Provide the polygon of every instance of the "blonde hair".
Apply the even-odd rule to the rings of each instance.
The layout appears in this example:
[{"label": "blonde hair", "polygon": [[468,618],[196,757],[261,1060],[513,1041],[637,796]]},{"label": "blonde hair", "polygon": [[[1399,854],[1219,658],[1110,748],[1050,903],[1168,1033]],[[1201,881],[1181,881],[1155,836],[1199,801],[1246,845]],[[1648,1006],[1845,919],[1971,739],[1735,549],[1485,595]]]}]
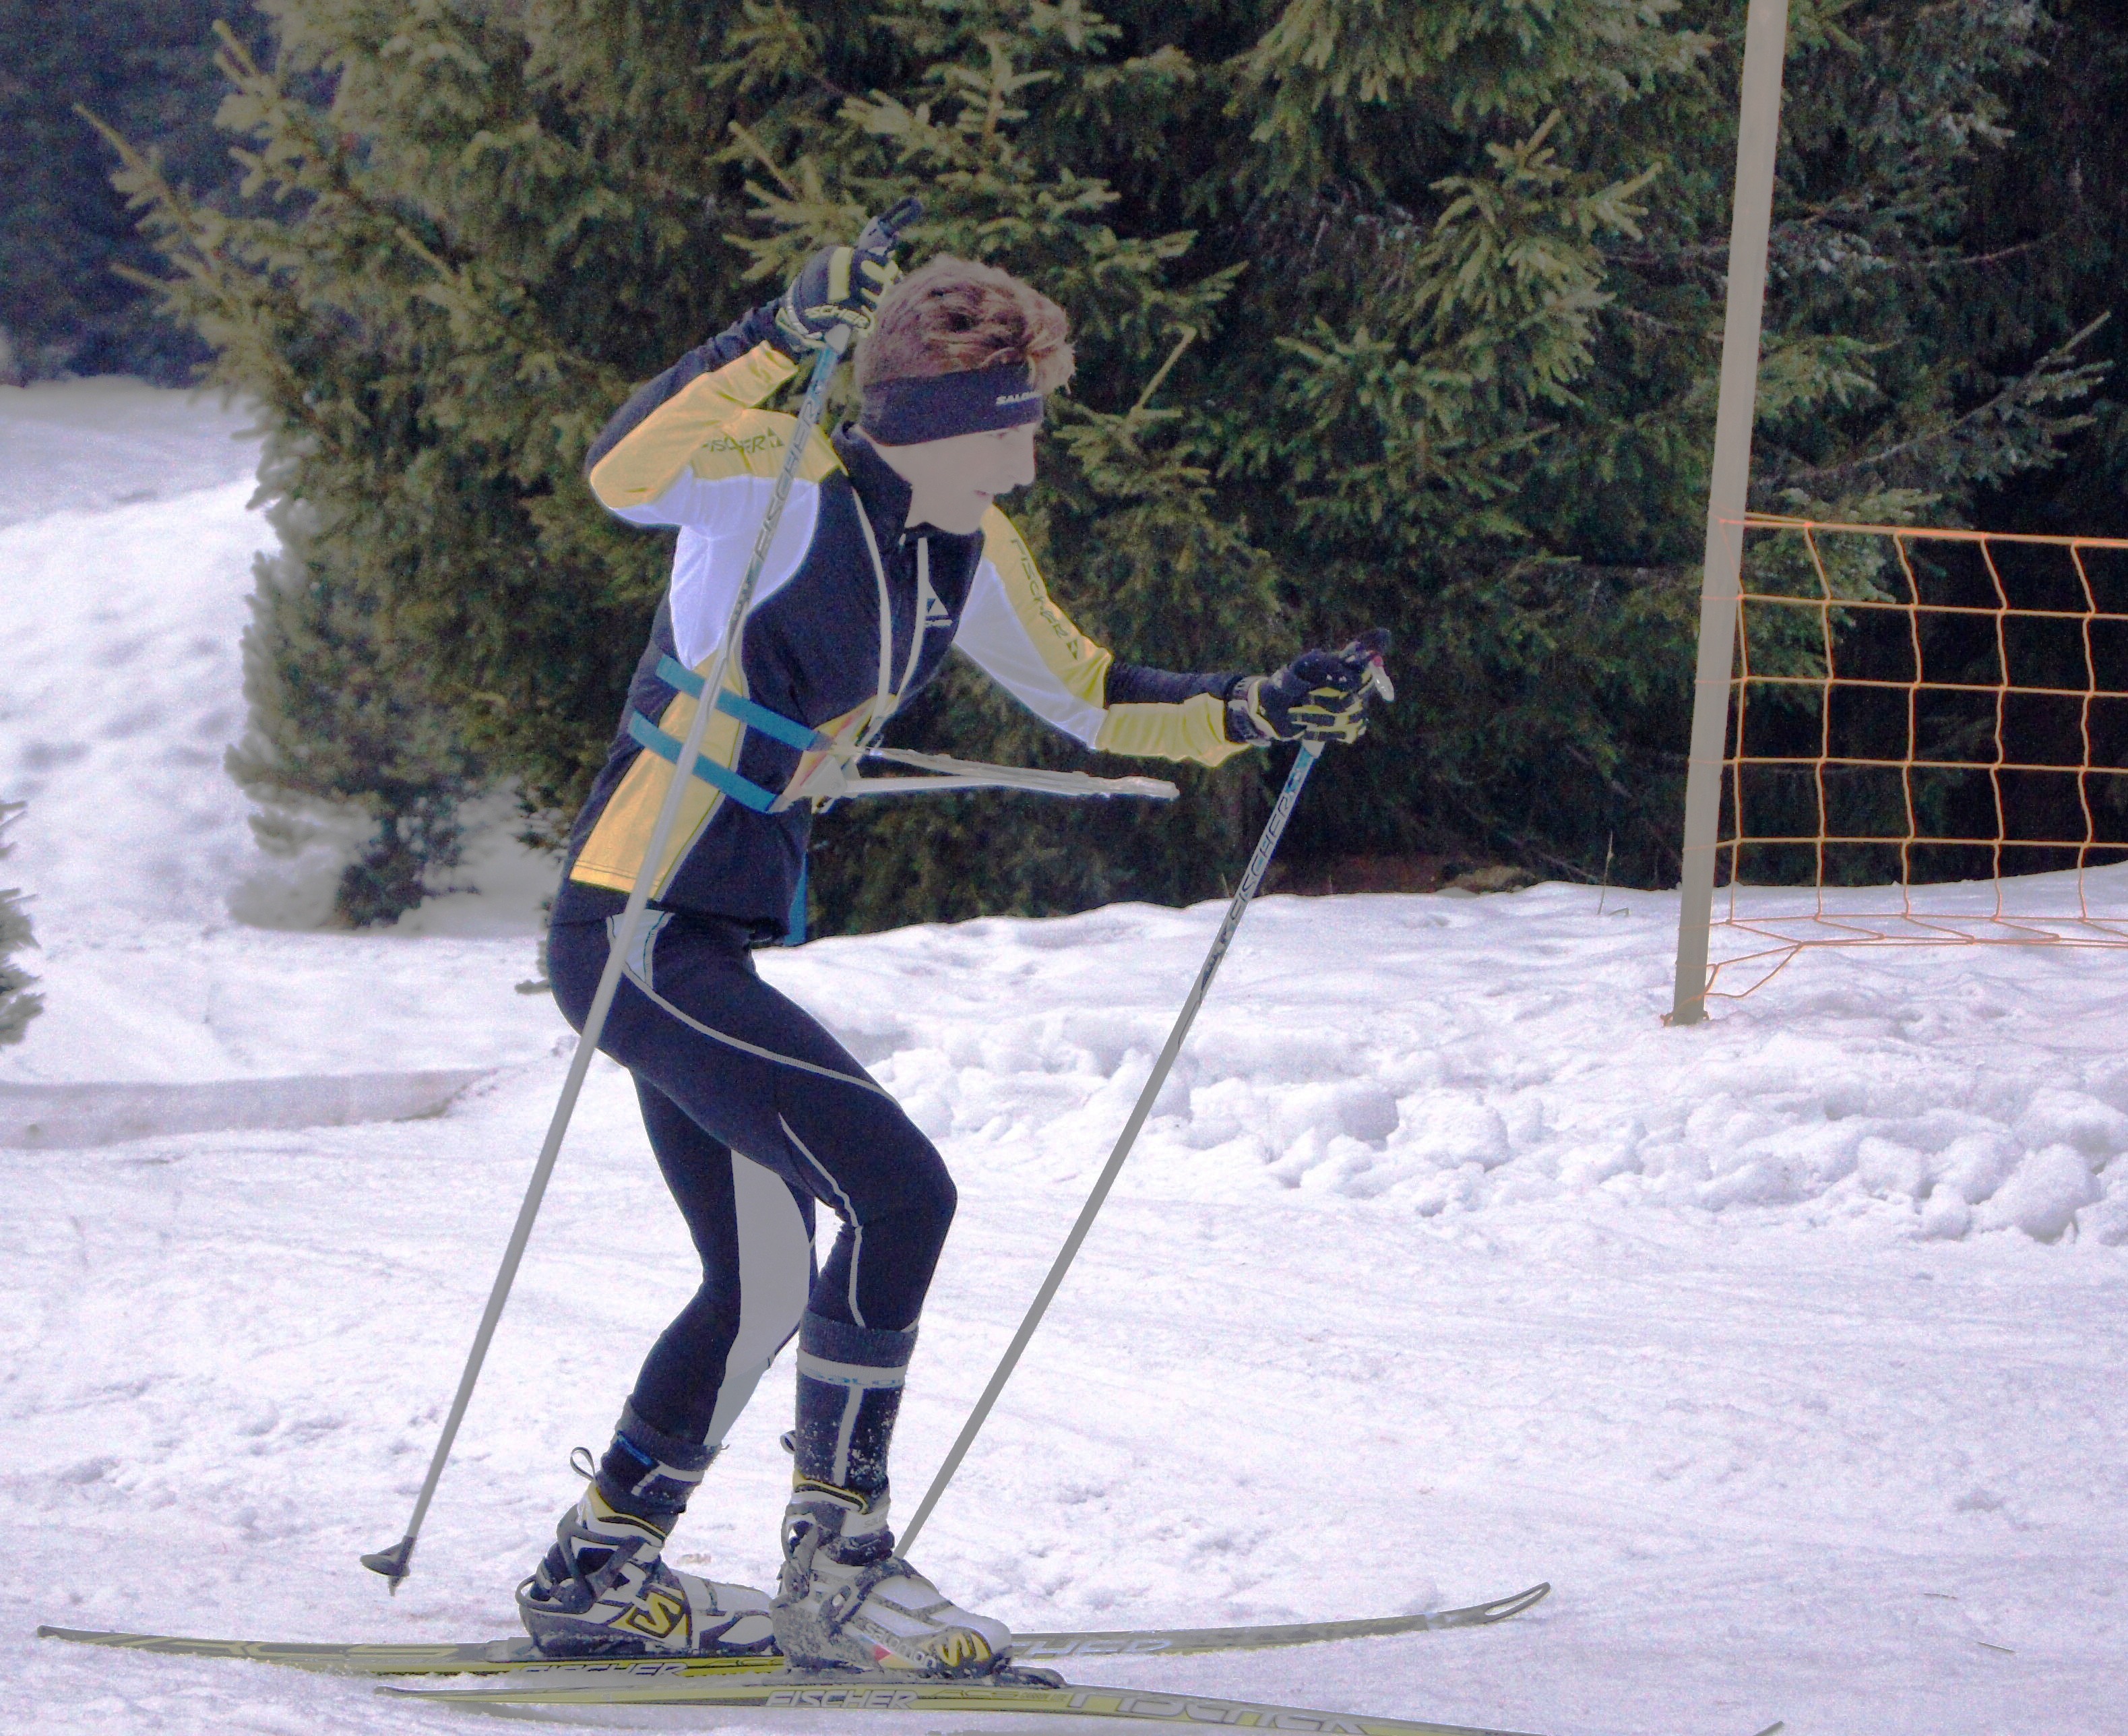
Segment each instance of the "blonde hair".
[{"label": "blonde hair", "polygon": [[855,380],[860,389],[903,379],[926,378],[1014,363],[1027,367],[1033,390],[1047,394],[1066,383],[1075,366],[1067,316],[1058,305],[1024,282],[993,266],[940,255],[897,282],[881,299],[870,329],[861,340],[855,362]]}]

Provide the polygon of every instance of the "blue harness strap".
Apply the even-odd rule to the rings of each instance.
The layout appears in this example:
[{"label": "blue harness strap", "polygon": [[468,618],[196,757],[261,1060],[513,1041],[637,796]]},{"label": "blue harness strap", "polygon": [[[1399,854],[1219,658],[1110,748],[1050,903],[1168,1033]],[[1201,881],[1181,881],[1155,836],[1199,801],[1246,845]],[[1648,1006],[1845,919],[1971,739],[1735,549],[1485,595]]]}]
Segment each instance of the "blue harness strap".
[{"label": "blue harness strap", "polygon": [[[752,700],[726,691],[717,695],[716,710],[800,751],[824,750],[833,746],[832,740],[820,732],[786,718]],[[756,812],[771,812],[777,798],[764,787],[702,755],[698,755],[693,774]],[[629,735],[642,746],[676,765],[683,744],[636,711],[630,710]],[[655,668],[658,678],[699,702],[707,685],[705,679],[669,656],[663,656]],[[783,945],[802,945],[805,938],[807,876],[802,858]]]},{"label": "blue harness strap", "polygon": [[[701,754],[696,756],[694,775],[753,811],[766,813],[772,808],[777,797],[770,791]],[[683,743],[657,726],[638,711],[630,710],[627,732],[639,744],[677,766]]]},{"label": "blue harness strap", "polygon": [[[803,751],[824,749],[833,745],[831,740],[821,733],[781,716],[752,700],[729,692],[720,692],[716,702],[717,710],[777,740]],[[699,700],[706,685],[704,678],[685,668],[673,658],[663,656],[656,668],[657,676],[669,685]]]}]

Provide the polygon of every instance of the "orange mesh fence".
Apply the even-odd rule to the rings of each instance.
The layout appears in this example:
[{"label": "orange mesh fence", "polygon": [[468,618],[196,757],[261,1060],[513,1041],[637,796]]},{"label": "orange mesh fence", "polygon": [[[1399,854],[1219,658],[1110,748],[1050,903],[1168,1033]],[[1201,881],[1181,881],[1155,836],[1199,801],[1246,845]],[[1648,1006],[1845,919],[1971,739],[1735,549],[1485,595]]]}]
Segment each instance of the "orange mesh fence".
[{"label": "orange mesh fence", "polygon": [[1823,523],[1751,515],[1748,519],[1723,788],[1708,994],[1749,994],[1807,948],[1999,944],[2128,947],[2128,887],[2094,885],[2089,871],[2128,860],[2128,540]]}]

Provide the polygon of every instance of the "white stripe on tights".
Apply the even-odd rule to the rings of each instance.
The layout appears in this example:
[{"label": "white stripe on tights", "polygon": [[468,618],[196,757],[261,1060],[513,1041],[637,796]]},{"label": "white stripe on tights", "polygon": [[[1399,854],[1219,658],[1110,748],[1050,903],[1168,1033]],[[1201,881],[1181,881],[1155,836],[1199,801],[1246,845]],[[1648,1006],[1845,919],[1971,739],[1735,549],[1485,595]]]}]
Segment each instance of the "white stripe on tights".
[{"label": "white stripe on tights", "polygon": [[630,968],[623,973],[652,1003],[690,1029],[732,1048],[780,1064],[873,1092],[891,1101],[895,1100],[870,1077],[848,1073],[762,1048],[718,1030],[693,1017],[657,993],[652,987]]},{"label": "white stripe on tights", "polygon": [[786,1182],[765,1167],[735,1152],[730,1157],[739,1268],[740,1317],[705,1439],[708,1444],[720,1446],[777,1353],[796,1330],[805,1306],[811,1281],[811,1244],[802,1213]]},{"label": "white stripe on tights", "polygon": [[862,1328],[867,1325],[857,1301],[858,1277],[862,1255],[862,1231],[856,1219],[853,1204],[836,1179],[804,1144],[786,1119],[779,1115],[779,1123],[789,1141],[824,1179],[839,1202],[840,1214],[852,1231],[853,1241],[847,1301],[854,1324]]}]

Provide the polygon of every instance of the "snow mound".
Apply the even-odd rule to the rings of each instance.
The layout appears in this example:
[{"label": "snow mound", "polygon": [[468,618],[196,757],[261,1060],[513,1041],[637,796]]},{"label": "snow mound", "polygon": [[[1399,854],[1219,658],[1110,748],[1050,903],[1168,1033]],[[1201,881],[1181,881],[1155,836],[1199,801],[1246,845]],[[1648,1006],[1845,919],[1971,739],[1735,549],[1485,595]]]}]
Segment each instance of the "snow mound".
[{"label": "snow mound", "polygon": [[[1971,948],[1808,956],[1765,989],[1690,1030],[1665,1027],[1676,916],[1674,895],[1611,893],[1600,918],[1594,889],[1553,885],[1480,900],[1401,896],[1266,899],[1252,911],[1146,1130],[1123,1185],[1147,1194],[1239,1202],[1287,1191],[1332,1206],[1452,1218],[1585,1196],[1688,1214],[1817,1223],[1861,1219],[1921,1239],[2008,1229],[2038,1239],[2128,1240],[2128,1062],[2111,1051],[2128,985],[2110,954]],[[1222,912],[1209,904],[1184,912],[1123,906],[1052,923],[1002,920],[824,943],[766,960],[765,973],[842,1023],[841,1034],[958,1163],[1025,1163],[1059,1178],[1090,1179],[1138,1094]],[[2088,896],[2128,910],[2128,868],[2088,876]]]}]

